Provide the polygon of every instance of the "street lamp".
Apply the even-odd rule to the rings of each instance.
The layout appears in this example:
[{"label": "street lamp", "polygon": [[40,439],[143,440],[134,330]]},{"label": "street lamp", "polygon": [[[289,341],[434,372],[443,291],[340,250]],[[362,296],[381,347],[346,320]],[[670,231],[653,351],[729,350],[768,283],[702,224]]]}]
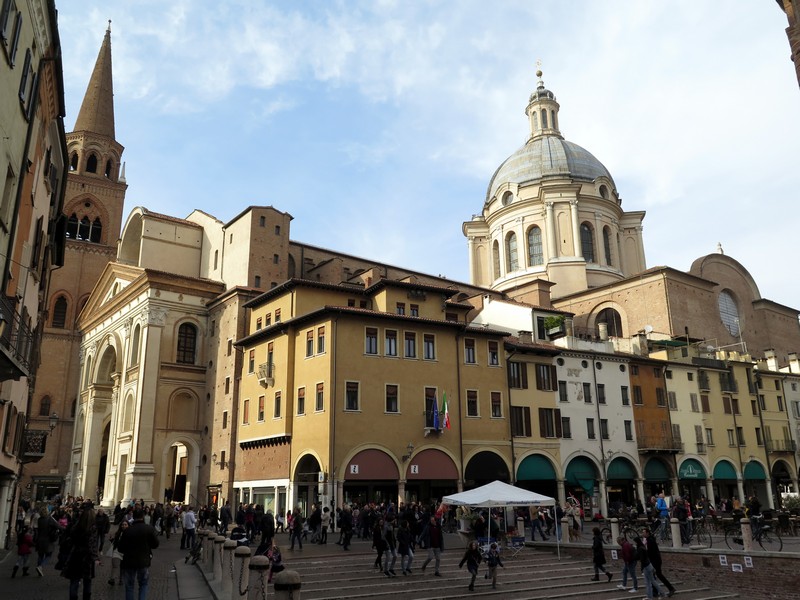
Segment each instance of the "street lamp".
[{"label": "street lamp", "polygon": [[54,411],[49,418],[49,428],[51,432],[52,432],[57,425],[59,418],[56,412]]}]

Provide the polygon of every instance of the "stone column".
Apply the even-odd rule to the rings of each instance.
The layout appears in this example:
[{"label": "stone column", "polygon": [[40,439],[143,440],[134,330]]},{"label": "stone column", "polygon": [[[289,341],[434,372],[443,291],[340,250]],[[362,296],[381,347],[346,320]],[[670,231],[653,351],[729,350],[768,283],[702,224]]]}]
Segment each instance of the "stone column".
[{"label": "stone column", "polygon": [[643,226],[636,226],[637,237],[637,241],[638,259],[639,263],[636,269],[637,272],[643,270],[645,267],[646,262],[645,260],[643,238]]},{"label": "stone column", "polygon": [[580,234],[580,228],[578,210],[578,199],[570,200],[570,209],[572,226],[573,242],[573,250],[575,258],[582,258],[582,252]]},{"label": "stone column", "polygon": [[599,495],[600,511],[603,516],[606,517],[608,516],[607,493],[606,483],[605,479],[598,480]]},{"label": "stone column", "polygon": [[737,491],[740,502],[744,505],[746,497],[745,495],[743,481],[741,477],[737,477]]},{"label": "stone column", "polygon": [[605,258],[605,247],[601,221],[602,213],[598,212],[594,212],[595,250],[595,264],[604,265],[606,264]]},{"label": "stone column", "polygon": [[554,213],[554,203],[550,201],[545,202],[546,216],[546,227],[545,232],[548,256],[545,257],[545,264],[558,257],[557,242],[557,234]]},{"label": "stone column", "polygon": [[616,541],[620,534],[619,519],[617,518],[613,518],[610,520],[611,526],[612,545],[616,546]]},{"label": "stone column", "polygon": [[457,482],[457,492],[459,493],[463,492],[463,480],[461,479],[460,478]]},{"label": "stone column", "polygon": [[646,506],[647,502],[647,499],[645,495],[644,488],[644,478],[636,478],[636,488],[638,496],[643,506]]},{"label": "stone column", "polygon": [[[572,543],[571,537],[570,533],[572,525],[568,517],[563,517],[561,520],[561,526],[562,534],[561,543],[564,545]],[[566,535],[563,534],[566,533]]]},{"label": "stone column", "polygon": [[566,499],[565,480],[558,478],[557,481],[557,493],[559,505],[563,507],[566,503]]},{"label": "stone column", "polygon": [[715,495],[713,485],[713,477],[707,477],[705,482],[706,490],[706,496],[708,500],[710,505],[716,507]]},{"label": "stone column", "polygon": [[752,551],[753,547],[753,541],[752,530],[750,520],[751,519],[745,518],[740,519],[741,533],[743,540],[744,551],[748,552]]},{"label": "stone column", "polygon": [[399,506],[400,503],[405,501],[405,490],[406,480],[402,479],[398,481],[398,494],[397,505]]},{"label": "stone column", "polygon": [[766,491],[766,501],[768,508],[774,510],[775,506],[774,497],[772,491],[773,489],[771,477],[768,475],[765,481]]},{"label": "stone column", "polygon": [[681,532],[679,520],[676,518],[670,518],[670,523],[672,542],[672,548],[682,548],[682,543]]},{"label": "stone column", "polygon": [[[103,422],[108,399],[91,396],[87,404],[86,419],[86,434],[83,438],[81,454],[82,470],[83,475],[80,495],[86,498],[94,498],[100,466],[100,446],[103,436]],[[95,394],[98,390],[94,389],[91,393]]]},{"label": "stone column", "polygon": [[670,482],[671,484],[671,496],[675,497],[676,495],[680,495],[681,493],[679,485],[679,482],[677,478],[671,478]]}]

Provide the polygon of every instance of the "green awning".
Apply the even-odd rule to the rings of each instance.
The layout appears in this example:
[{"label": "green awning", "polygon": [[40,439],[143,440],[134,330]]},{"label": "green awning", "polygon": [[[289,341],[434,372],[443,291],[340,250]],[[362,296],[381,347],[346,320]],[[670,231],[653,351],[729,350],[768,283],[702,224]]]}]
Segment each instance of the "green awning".
[{"label": "green awning", "polygon": [[736,480],[737,478],[735,469],[730,462],[723,460],[718,463],[714,468],[713,477],[716,480]]},{"label": "green awning", "polygon": [[679,479],[706,479],[706,471],[700,462],[694,459],[690,458],[683,462],[679,469]]},{"label": "green awning", "polygon": [[767,479],[765,472],[761,464],[755,461],[751,461],[747,463],[744,469],[744,480],[763,480]]},{"label": "green awning", "polygon": [[539,455],[532,455],[525,458],[519,466],[517,474],[517,480],[548,480],[552,481],[556,479],[556,473],[551,463],[546,457]]},{"label": "green awning", "polygon": [[607,479],[610,480],[635,480],[637,476],[633,465],[627,460],[623,458],[615,458],[609,465]]},{"label": "green awning", "polygon": [[578,456],[572,460],[567,467],[565,477],[567,482],[571,485],[581,487],[589,494],[593,493],[597,475],[597,471],[591,460],[585,457]]},{"label": "green awning", "polygon": [[644,477],[646,481],[660,482],[669,481],[671,477],[670,473],[666,466],[662,461],[655,459],[651,459],[644,468]]}]

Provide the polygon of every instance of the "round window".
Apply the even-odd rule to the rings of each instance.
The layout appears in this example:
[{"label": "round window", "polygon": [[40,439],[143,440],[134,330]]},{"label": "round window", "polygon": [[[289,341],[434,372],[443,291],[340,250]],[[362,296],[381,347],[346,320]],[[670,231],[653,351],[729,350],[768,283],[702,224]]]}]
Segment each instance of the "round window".
[{"label": "round window", "polygon": [[558,366],[563,366],[565,362],[563,358],[557,358],[557,362],[556,360]]},{"label": "round window", "polygon": [[513,200],[513,196],[512,192],[508,191],[503,195],[502,200],[502,204],[505,206],[509,205],[512,201]]},{"label": "round window", "polygon": [[619,365],[619,369],[621,372],[625,372],[626,370],[626,368],[624,364],[620,364],[622,365]]},{"label": "round window", "polygon": [[598,362],[595,363],[595,366],[597,370],[601,370],[602,368],[602,363],[598,361]]},{"label": "round window", "polygon": [[588,368],[588,362],[585,360],[584,359],[581,363],[581,366],[584,368]]}]

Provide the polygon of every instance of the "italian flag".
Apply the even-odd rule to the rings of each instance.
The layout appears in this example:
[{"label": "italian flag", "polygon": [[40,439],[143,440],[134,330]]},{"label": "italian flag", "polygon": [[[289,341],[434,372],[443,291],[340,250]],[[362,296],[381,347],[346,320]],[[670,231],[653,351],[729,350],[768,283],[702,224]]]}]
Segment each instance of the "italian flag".
[{"label": "italian flag", "polygon": [[443,427],[450,430],[450,422],[448,406],[446,396],[446,392],[443,392],[443,402],[442,406],[443,422]]}]

